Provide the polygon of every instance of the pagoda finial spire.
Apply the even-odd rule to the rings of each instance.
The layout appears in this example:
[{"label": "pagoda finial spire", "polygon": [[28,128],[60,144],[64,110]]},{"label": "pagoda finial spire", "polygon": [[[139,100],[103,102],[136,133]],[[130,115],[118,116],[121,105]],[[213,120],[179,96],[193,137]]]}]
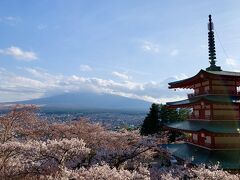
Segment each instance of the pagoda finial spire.
[{"label": "pagoda finial spire", "polygon": [[209,30],[208,35],[208,41],[209,57],[210,67],[209,67],[205,70],[210,71],[221,71],[221,67],[220,66],[216,66],[216,53],[215,46],[214,33],[213,29],[214,31],[214,26],[213,24],[211,15],[209,15],[208,32]]}]

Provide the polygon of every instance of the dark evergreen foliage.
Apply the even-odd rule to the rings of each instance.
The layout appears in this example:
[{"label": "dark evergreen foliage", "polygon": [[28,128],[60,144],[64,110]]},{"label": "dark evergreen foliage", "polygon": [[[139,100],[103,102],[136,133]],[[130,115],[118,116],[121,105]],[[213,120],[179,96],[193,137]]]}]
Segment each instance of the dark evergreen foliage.
[{"label": "dark evergreen foliage", "polygon": [[141,135],[145,135],[157,133],[159,130],[159,122],[160,124],[159,117],[159,105],[154,103],[153,103],[150,109],[150,111],[144,120],[144,121],[140,130]]},{"label": "dark evergreen foliage", "polygon": [[[169,108],[165,105],[160,105],[153,103],[148,114],[144,120],[140,130],[141,135],[145,135],[154,134],[159,132],[163,130],[163,124],[176,121],[182,121],[187,119],[187,115],[188,116],[190,111],[187,109],[175,109]],[[178,135],[178,133],[174,133],[173,134],[174,137],[171,137],[171,139],[175,139],[174,134]]]}]

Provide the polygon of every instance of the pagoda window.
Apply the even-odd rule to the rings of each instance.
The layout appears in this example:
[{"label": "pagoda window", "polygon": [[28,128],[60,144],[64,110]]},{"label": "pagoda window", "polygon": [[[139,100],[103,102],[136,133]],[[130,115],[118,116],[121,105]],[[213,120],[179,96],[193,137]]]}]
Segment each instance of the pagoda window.
[{"label": "pagoda window", "polygon": [[194,142],[198,142],[198,134],[194,134],[194,132],[192,136]]},{"label": "pagoda window", "polygon": [[199,110],[195,110],[194,112],[194,116],[197,117],[199,117]]},{"label": "pagoda window", "polygon": [[210,87],[209,86],[205,86],[204,88],[204,92],[207,93],[209,93]]},{"label": "pagoda window", "polygon": [[211,111],[209,110],[205,110],[205,115],[206,117],[211,115]]},{"label": "pagoda window", "polygon": [[211,144],[211,136],[206,136],[205,139],[205,143],[207,144]]}]

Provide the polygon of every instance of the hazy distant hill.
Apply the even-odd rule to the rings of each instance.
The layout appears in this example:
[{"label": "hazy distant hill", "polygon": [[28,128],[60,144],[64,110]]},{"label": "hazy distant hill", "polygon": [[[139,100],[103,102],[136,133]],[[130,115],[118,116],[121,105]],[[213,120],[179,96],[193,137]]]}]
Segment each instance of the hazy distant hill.
[{"label": "hazy distant hill", "polygon": [[150,107],[151,103],[142,100],[138,100],[120,96],[108,94],[88,93],[66,93],[64,94],[32,100],[20,101],[16,103],[25,104],[29,104],[44,105],[44,107],[64,108],[83,109],[121,109],[142,110],[146,110]]}]

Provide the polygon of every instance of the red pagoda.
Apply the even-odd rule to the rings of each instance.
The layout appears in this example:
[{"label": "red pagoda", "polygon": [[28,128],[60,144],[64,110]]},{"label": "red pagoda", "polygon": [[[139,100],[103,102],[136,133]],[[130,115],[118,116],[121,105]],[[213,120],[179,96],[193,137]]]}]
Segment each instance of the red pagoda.
[{"label": "red pagoda", "polygon": [[240,85],[240,73],[236,72],[223,71],[220,66],[216,66],[216,56],[214,36],[213,25],[211,15],[209,15],[208,34],[210,67],[206,68],[206,70],[201,70],[194,76],[190,78],[174,82],[169,83],[169,88],[172,89],[181,88],[192,89],[193,93],[189,94],[187,99],[179,101],[166,103],[169,108],[191,108],[191,114],[188,120],[181,122],[170,123],[165,125],[168,129],[179,131],[185,133],[186,137],[184,143],[162,145],[166,148],[175,156],[179,158],[190,162],[194,164],[198,164],[202,163],[209,164],[213,164],[220,163],[220,166],[224,169],[240,169],[240,92],[237,90]]}]

